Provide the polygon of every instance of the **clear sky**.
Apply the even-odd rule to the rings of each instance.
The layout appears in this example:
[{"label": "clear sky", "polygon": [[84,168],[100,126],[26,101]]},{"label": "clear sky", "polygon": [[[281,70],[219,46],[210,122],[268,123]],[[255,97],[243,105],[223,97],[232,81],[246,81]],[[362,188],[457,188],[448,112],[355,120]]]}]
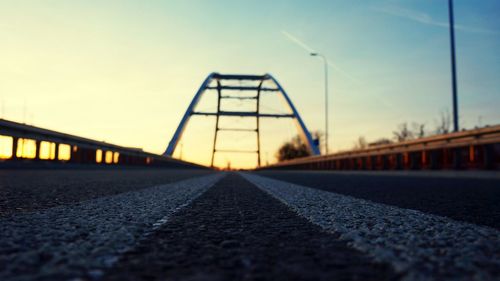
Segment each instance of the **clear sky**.
[{"label": "clear sky", "polygon": [[[447,0],[311,1],[196,1],[192,0],[138,1],[34,1],[14,1],[0,0],[0,92],[1,114],[4,118],[127,146],[141,147],[148,151],[162,153],[166,147],[187,106],[203,80],[210,72],[259,74],[272,73],[285,88],[310,130],[323,130],[323,72],[321,60],[308,55],[309,48],[322,53],[330,59],[330,146],[335,151],[351,148],[358,136],[365,136],[369,141],[392,136],[392,131],[402,122],[424,122],[430,131],[442,111],[451,111],[450,66]],[[459,106],[462,127],[500,123],[500,0],[455,0]],[[213,119],[197,116],[190,125],[182,142],[182,159],[208,164],[213,132]],[[271,121],[263,126],[263,161],[273,162],[276,146],[295,134],[294,125],[283,121]],[[252,156],[220,155],[215,163],[224,167],[229,160],[235,166],[251,166],[256,163]],[[251,146],[252,137],[232,135],[221,141],[221,146]],[[278,109],[279,105],[269,102],[269,108]],[[175,155],[181,157],[179,148]]]}]

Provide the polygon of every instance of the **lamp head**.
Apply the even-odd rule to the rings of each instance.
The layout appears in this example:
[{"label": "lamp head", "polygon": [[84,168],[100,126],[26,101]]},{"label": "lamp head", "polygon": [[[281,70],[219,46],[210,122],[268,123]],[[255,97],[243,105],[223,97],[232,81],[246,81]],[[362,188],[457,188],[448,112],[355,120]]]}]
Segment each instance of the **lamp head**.
[{"label": "lamp head", "polygon": [[318,53],[314,52],[311,52],[310,55],[313,56],[318,56]]}]

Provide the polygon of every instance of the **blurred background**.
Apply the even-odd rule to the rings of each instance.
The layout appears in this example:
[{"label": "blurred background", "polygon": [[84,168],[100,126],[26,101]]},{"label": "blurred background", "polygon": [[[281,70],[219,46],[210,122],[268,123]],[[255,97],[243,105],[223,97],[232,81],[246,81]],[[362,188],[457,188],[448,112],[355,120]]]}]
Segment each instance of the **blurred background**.
[{"label": "blurred background", "polygon": [[[271,73],[282,84],[310,130],[321,134],[324,130],[324,76],[323,62],[309,53],[322,53],[329,61],[329,151],[333,152],[351,149],[363,142],[370,143],[385,138],[393,140],[404,125],[428,135],[435,133],[452,114],[449,34],[447,1],[395,1],[383,0],[361,1],[180,1],[88,1],[0,1],[0,114],[2,118],[130,147],[140,147],[153,153],[163,153],[189,103],[205,78],[210,72],[249,74]],[[457,70],[460,128],[465,129],[497,124],[500,120],[500,16],[500,2],[495,0],[470,1],[455,0]],[[210,164],[215,117],[193,116],[173,157],[206,165]],[[276,152],[282,144],[298,133],[291,120],[266,120],[261,123],[262,164],[276,162]],[[255,155],[239,154],[217,154],[215,164],[220,167],[249,168],[256,166]],[[255,136],[239,132],[226,134],[220,138],[220,148],[255,147]],[[267,112],[286,112],[286,107],[270,94],[262,104]],[[216,95],[208,92],[198,106],[200,110],[214,110]],[[252,120],[229,117],[225,122],[241,125]],[[230,106],[245,108],[238,100]]]}]

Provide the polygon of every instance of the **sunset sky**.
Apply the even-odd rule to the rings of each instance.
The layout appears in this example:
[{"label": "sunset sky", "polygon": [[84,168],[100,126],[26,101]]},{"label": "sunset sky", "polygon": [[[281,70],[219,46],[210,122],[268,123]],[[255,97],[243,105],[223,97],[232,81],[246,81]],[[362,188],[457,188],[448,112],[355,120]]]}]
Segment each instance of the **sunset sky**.
[{"label": "sunset sky", "polygon": [[[447,0],[313,1],[196,1],[192,0],[136,1],[14,1],[0,0],[0,113],[3,118],[126,146],[139,147],[151,152],[163,153],[187,107],[203,80],[210,72],[249,74],[271,73],[285,88],[310,130],[315,131],[324,129],[323,92],[324,79],[321,60],[307,54],[312,50],[325,54],[330,62],[330,149],[334,151],[349,149],[360,135],[369,141],[392,136],[392,131],[402,122],[424,123],[431,132],[441,112],[451,111],[450,66]],[[455,0],[458,87],[461,127],[466,128],[500,123],[500,0]],[[182,159],[209,164],[214,126],[213,117],[194,117],[182,141]],[[277,146],[297,133],[292,122],[272,120],[263,125],[263,162],[273,162]],[[253,155],[219,155],[215,164],[222,166],[250,167],[256,163]],[[252,147],[253,136],[231,135],[221,141],[220,146]],[[280,104],[271,101],[266,105],[272,110],[281,111]],[[199,108],[209,108],[213,105],[208,101]],[[175,155],[181,157],[180,146]]]}]

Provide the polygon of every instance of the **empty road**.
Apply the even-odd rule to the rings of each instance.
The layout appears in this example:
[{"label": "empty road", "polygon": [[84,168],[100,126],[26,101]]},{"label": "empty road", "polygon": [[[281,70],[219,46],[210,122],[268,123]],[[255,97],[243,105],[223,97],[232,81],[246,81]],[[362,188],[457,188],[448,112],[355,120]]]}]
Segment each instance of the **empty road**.
[{"label": "empty road", "polygon": [[0,280],[500,280],[500,175],[492,173],[472,173],[468,174],[387,172],[380,173],[350,172],[265,171],[257,172],[214,172],[206,170],[128,169],[95,170],[0,170]]}]

